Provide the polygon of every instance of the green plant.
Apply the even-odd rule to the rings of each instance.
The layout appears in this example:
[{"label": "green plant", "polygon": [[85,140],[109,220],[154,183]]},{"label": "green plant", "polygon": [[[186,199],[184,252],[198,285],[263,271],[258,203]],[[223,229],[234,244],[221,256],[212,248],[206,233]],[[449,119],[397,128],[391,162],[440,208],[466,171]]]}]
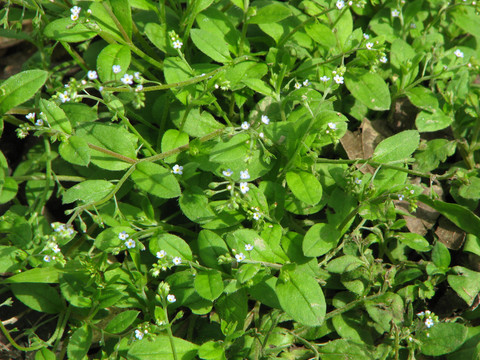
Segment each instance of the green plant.
[{"label": "green plant", "polygon": [[[65,3],[34,0],[8,2],[1,12],[2,36],[22,38],[38,49],[21,72],[0,83],[0,110],[2,121],[14,125],[18,138],[36,139],[15,168],[1,155],[0,202],[8,204],[0,222],[0,270],[12,274],[3,280],[3,293],[46,315],[30,329],[20,329],[28,346],[19,345],[2,324],[1,329],[17,350],[36,351],[35,358],[156,359],[414,359],[423,356],[463,359],[478,357],[478,299],[480,274],[465,261],[467,253],[480,255],[480,220],[475,213],[480,197],[480,179],[477,166],[480,137],[478,71],[480,28],[475,1],[296,1],[200,0],[182,1],[118,0]],[[467,233],[466,242],[455,248],[430,228],[413,231],[425,204]],[[461,299],[464,310],[452,309],[434,306],[447,290]],[[58,324],[48,340],[35,335],[39,328],[54,321]],[[32,19],[33,33],[20,32],[23,19]],[[390,128],[383,138],[370,127],[372,123]],[[437,188],[443,188],[448,196],[437,196]],[[404,118],[399,108],[406,104],[408,111]],[[356,138],[354,132],[361,127],[364,134]]]}]

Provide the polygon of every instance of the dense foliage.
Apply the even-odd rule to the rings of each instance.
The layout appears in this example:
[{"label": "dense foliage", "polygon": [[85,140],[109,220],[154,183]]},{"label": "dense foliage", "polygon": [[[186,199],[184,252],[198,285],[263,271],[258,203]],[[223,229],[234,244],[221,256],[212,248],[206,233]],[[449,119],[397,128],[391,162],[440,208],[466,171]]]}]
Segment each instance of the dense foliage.
[{"label": "dense foliage", "polygon": [[[3,275],[1,310],[19,302],[34,311],[30,328],[1,327],[11,345],[40,359],[275,359],[477,359],[480,351],[479,294],[480,218],[475,215],[480,195],[479,155],[480,139],[478,67],[480,52],[480,17],[475,1],[310,0],[282,2],[271,0],[121,0],[68,2],[39,0],[3,1],[0,36],[25,40],[37,49],[18,73],[0,83],[0,132],[3,140],[16,135],[15,150],[23,153],[17,162],[0,153],[0,234],[0,271]],[[32,22],[33,31],[21,31],[24,22]]]}]

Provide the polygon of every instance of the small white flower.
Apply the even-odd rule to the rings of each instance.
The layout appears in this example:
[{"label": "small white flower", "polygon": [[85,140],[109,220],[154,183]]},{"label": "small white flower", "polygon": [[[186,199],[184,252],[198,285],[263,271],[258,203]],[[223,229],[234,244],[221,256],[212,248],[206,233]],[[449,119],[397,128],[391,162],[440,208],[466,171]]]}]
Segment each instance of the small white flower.
[{"label": "small white flower", "polygon": [[372,49],[374,45],[372,42],[368,42],[366,45],[366,47],[368,50],[372,50]]},{"label": "small white flower", "polygon": [[71,14],[71,20],[73,21],[77,21],[79,18],[79,14],[75,13],[76,14]]},{"label": "small white flower", "polygon": [[64,92],[59,94],[59,97],[62,103],[69,102],[70,100],[70,96],[69,98],[68,93],[69,92],[65,91]]},{"label": "small white flower", "polygon": [[410,28],[415,29],[416,29],[416,24],[412,22],[410,25]]},{"label": "small white flower", "polygon": [[261,218],[261,214],[258,212],[257,212],[253,214],[253,219],[255,220],[259,220]]},{"label": "small white flower", "polygon": [[59,244],[54,244],[52,247],[53,252],[55,253],[59,253],[61,250],[58,245]]},{"label": "small white flower", "polygon": [[425,324],[427,328],[431,328],[434,324],[434,322],[431,318],[427,318],[425,321]]},{"label": "small white flower", "polygon": [[179,40],[177,40],[173,42],[173,47],[176,49],[181,49],[181,48],[183,45],[183,43]]},{"label": "small white flower", "polygon": [[353,4],[353,1],[349,1],[348,4],[350,6],[354,5]]},{"label": "small white flower", "polygon": [[325,82],[326,82],[330,80],[330,78],[325,75],[321,77],[320,76],[320,81]]},{"label": "small white flower", "polygon": [[307,79],[303,82],[303,86],[309,86],[310,84],[309,80]]},{"label": "small white flower", "polygon": [[240,171],[240,179],[245,180],[249,179],[250,177],[249,172],[248,174],[248,169],[244,171]]},{"label": "small white flower", "polygon": [[123,241],[123,240],[127,240],[129,237],[129,235],[125,232],[127,231],[123,231],[118,234],[118,238]]},{"label": "small white flower", "polygon": [[422,311],[418,313],[417,312],[417,316],[419,316],[420,317],[425,315],[425,313],[426,312]]},{"label": "small white flower", "polygon": [[92,10],[90,9],[88,9],[87,12],[88,14],[92,14]]},{"label": "small white flower", "polygon": [[175,174],[182,175],[183,173],[183,166],[181,166],[177,164],[173,166],[172,171]]},{"label": "small white flower", "polygon": [[426,310],[425,313],[425,315],[429,316],[431,313],[431,311],[430,310]]},{"label": "small white flower", "polygon": [[121,79],[121,82],[125,84],[126,85],[132,85],[133,83],[133,75],[125,74],[124,75]]},{"label": "small white flower", "polygon": [[33,111],[32,113],[28,113],[26,116],[27,119],[29,120],[33,120],[35,119],[35,115],[36,115]]},{"label": "small white flower", "polygon": [[214,85],[215,89],[218,89],[220,86],[217,84]]},{"label": "small white flower", "polygon": [[115,73],[116,74],[121,72],[121,66],[119,65],[113,65],[112,68],[113,73]]},{"label": "small white flower", "polygon": [[242,253],[238,253],[240,254],[236,254],[235,257],[238,263],[239,262],[240,262],[244,260],[245,259],[245,255]]},{"label": "small white flower", "polygon": [[125,245],[128,249],[135,248],[136,245],[134,240],[132,239],[128,239],[125,243]]},{"label": "small white flower", "polygon": [[227,169],[227,170],[222,171],[222,174],[226,177],[230,177],[233,173],[231,169]]},{"label": "small white flower", "polygon": [[172,261],[174,264],[175,265],[180,265],[182,263],[182,259],[179,257],[174,257]]},{"label": "small white flower", "polygon": [[340,11],[345,5],[345,4],[343,0],[339,0],[336,2],[336,6]]},{"label": "small white flower", "polygon": [[401,202],[404,198],[404,195],[402,194],[398,194],[398,198]]},{"label": "small white flower", "polygon": [[137,329],[135,331],[135,336],[138,340],[142,340],[144,336],[144,334],[141,330]]},{"label": "small white flower", "polygon": [[72,14],[79,14],[81,10],[81,7],[75,6],[70,9],[70,10]]},{"label": "small white flower", "polygon": [[140,80],[140,73],[139,72],[135,72],[134,75],[134,76],[136,80]]},{"label": "small white flower", "polygon": [[400,13],[398,9],[395,9],[391,11],[391,16],[394,17],[399,17]]},{"label": "small white flower", "polygon": [[241,182],[240,185],[240,191],[243,193],[241,194],[246,194],[249,190],[248,183],[246,182]]},{"label": "small white flower", "polygon": [[176,302],[176,298],[175,295],[171,294],[170,294],[168,295],[167,296],[167,301],[171,303],[172,303]]},{"label": "small white flower", "polygon": [[98,75],[96,71],[94,70],[90,70],[87,72],[87,76],[90,80],[94,80],[98,78]]},{"label": "small white flower", "polygon": [[50,262],[51,260],[50,256],[49,255],[45,255],[43,259],[45,262]]},{"label": "small white flower", "polygon": [[464,53],[459,49],[456,49],[454,53],[456,57],[457,56],[458,58],[462,58],[464,57]]},{"label": "small white flower", "polygon": [[301,84],[297,82],[298,83],[295,83],[294,87],[296,88],[294,89],[299,89],[303,86]]},{"label": "small white flower", "polygon": [[335,123],[331,122],[330,121],[327,125],[330,129],[335,130],[337,129],[337,125]]},{"label": "small white flower", "polygon": [[248,130],[250,126],[248,123],[249,122],[244,121],[241,125],[241,128],[244,130]]},{"label": "small white flower", "polygon": [[264,134],[265,133],[261,132],[259,133],[259,137],[263,139],[264,138]]},{"label": "small white flower", "polygon": [[251,244],[245,244],[245,251],[252,251],[253,249],[253,245]]},{"label": "small white flower", "polygon": [[103,88],[105,87],[101,86],[97,89],[101,92],[105,89]]},{"label": "small white flower", "polygon": [[358,178],[355,178],[354,182],[356,183],[354,184],[360,185],[362,182],[362,180]]},{"label": "small white flower", "polygon": [[364,33],[363,36],[365,40],[368,40],[370,37],[368,34]]},{"label": "small white flower", "polygon": [[138,92],[142,91],[143,89],[143,85],[140,84],[136,86],[135,91]]},{"label": "small white flower", "polygon": [[166,255],[166,251],[164,250],[160,250],[162,251],[159,251],[156,253],[156,257],[160,259],[165,257]]},{"label": "small white flower", "polygon": [[262,123],[265,123],[263,124],[268,125],[270,121],[270,120],[267,115],[262,115],[261,118]]},{"label": "small white flower", "polygon": [[37,121],[35,123],[36,126],[43,126],[44,124],[44,123],[43,119],[37,119]]},{"label": "small white flower", "polygon": [[87,83],[87,82],[84,78],[81,82],[82,85],[86,85]]},{"label": "small white flower", "polygon": [[386,56],[383,56],[378,60],[382,63],[387,63],[388,59]]},{"label": "small white flower", "polygon": [[413,342],[413,338],[414,337],[410,336],[408,337],[408,341]]},{"label": "small white flower", "polygon": [[344,82],[344,77],[337,74],[336,76],[335,74],[334,81],[338,84],[343,84]]}]

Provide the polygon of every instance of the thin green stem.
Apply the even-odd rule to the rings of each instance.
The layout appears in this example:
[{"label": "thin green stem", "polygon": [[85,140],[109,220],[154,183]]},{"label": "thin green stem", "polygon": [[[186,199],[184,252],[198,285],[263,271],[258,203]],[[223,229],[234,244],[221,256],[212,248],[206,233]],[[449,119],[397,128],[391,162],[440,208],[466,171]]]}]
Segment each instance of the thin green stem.
[{"label": "thin green stem", "polygon": [[148,141],[144,139],[144,138],[130,122],[128,118],[119,112],[118,115],[131,131],[138,137],[145,147],[149,150],[152,155],[154,155],[157,153],[149,143]]},{"label": "thin green stem", "polygon": [[25,352],[38,350],[44,347],[46,346],[42,344],[40,344],[35,346],[27,347],[23,347],[17,344],[13,338],[11,336],[8,330],[4,326],[2,321],[0,321],[0,329],[7,339],[11,345],[20,351],[27,351]]}]

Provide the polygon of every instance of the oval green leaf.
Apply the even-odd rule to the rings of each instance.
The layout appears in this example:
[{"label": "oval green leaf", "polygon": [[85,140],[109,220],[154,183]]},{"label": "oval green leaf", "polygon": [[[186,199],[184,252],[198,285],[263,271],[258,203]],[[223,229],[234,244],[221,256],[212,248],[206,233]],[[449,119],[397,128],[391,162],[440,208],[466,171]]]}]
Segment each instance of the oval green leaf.
[{"label": "oval green leaf", "polygon": [[215,61],[222,63],[228,62],[231,58],[229,52],[228,45],[223,38],[216,33],[211,32],[201,29],[192,29],[190,33],[192,41],[199,50],[209,57]]},{"label": "oval green leaf", "polygon": [[69,359],[76,360],[82,360],[88,352],[92,342],[93,333],[91,327],[85,324],[81,327],[75,330],[71,336],[67,348],[67,354]]},{"label": "oval green leaf", "polygon": [[0,116],[12,108],[23,103],[31,98],[44,84],[48,76],[48,72],[41,70],[27,70],[14,75],[3,82],[0,86]]},{"label": "oval green leaf", "polygon": [[310,228],[305,235],[303,242],[303,252],[305,256],[314,257],[320,256],[325,254],[336,246],[342,234],[333,226],[329,224],[325,223],[317,223]]},{"label": "oval green leaf", "polygon": [[[166,334],[153,337],[153,339],[144,339],[140,341],[136,341],[129,347],[128,354],[128,359],[135,360],[175,360],[173,359],[189,360],[194,359],[197,354],[198,345],[194,344],[182,339],[175,337],[171,340]],[[172,340],[176,351],[176,357],[173,356],[171,342]]]},{"label": "oval green leaf", "polygon": [[[100,80],[104,82],[116,80],[118,81],[126,72],[130,64],[131,58],[131,53],[129,47],[125,45],[115,44],[110,44],[103,49],[99,54],[97,60],[97,69]],[[120,65],[120,72],[115,74],[113,71],[113,65]]]},{"label": "oval green leaf", "polygon": [[175,257],[179,257],[183,260],[187,260],[192,261],[192,252],[188,244],[182,239],[178,236],[166,233],[163,233],[151,239],[149,245],[150,250],[153,255],[162,250],[166,252],[168,256]]},{"label": "oval green leaf", "polygon": [[84,25],[79,22],[73,22],[69,17],[57,19],[49,23],[44,29],[43,34],[47,37],[54,39],[58,41],[73,42],[79,42],[84,41],[90,39],[96,35],[96,32],[90,30]]},{"label": "oval green leaf", "polygon": [[400,241],[409,247],[417,251],[422,252],[430,251],[432,247],[424,237],[418,234],[414,233],[398,233],[397,236]]},{"label": "oval green leaf", "polygon": [[65,113],[55,102],[46,100],[41,98],[40,103],[40,109],[46,117],[48,122],[53,129],[69,134],[73,133],[72,132],[72,127],[70,122]]},{"label": "oval green leaf", "polygon": [[444,129],[448,127],[453,121],[453,117],[447,116],[444,112],[439,109],[435,109],[434,112],[425,111],[421,111],[417,116],[415,122],[417,128],[419,132],[432,132]]},{"label": "oval green leaf", "polygon": [[90,150],[87,142],[83,138],[76,136],[71,136],[66,140],[61,143],[59,147],[59,152],[62,158],[68,162],[76,165],[87,166],[90,161]]},{"label": "oval green leaf", "polygon": [[326,305],[324,295],[317,281],[311,275],[297,270],[282,270],[282,275],[277,281],[275,289],[278,299],[283,310],[296,321],[302,325],[311,326],[322,326],[326,312]]},{"label": "oval green leaf", "polygon": [[107,325],[104,330],[109,333],[114,334],[120,333],[128,328],[137,318],[140,312],[135,310],[126,310],[115,316]]},{"label": "oval green leaf", "polygon": [[136,170],[132,173],[131,178],[139,188],[160,198],[174,198],[180,196],[181,190],[177,180],[171,171],[155,163],[143,162],[136,165]]},{"label": "oval green leaf", "polygon": [[387,110],[390,108],[391,100],[389,89],[387,85],[380,75],[368,71],[368,70],[353,69],[345,72],[345,83],[348,89],[356,99],[357,99],[370,109],[378,111]]},{"label": "oval green leaf", "polygon": [[195,289],[201,297],[211,301],[215,300],[223,293],[224,287],[222,277],[220,272],[215,270],[200,271],[195,277],[194,283]]},{"label": "oval green leaf", "polygon": [[418,131],[414,130],[406,130],[388,138],[379,143],[374,152],[372,160],[381,163],[387,163],[407,159],[418,147],[420,139]]},{"label": "oval green leaf", "polygon": [[79,200],[88,203],[94,202],[102,199],[106,197],[116,186],[105,180],[86,180],[68,189],[63,195],[63,204],[70,203]]},{"label": "oval green leaf", "polygon": [[58,292],[52,287],[47,284],[37,283],[31,283],[27,285],[23,283],[16,283],[11,285],[12,291],[16,298],[30,308],[37,311],[52,314],[60,313],[64,307],[64,303]]},{"label": "oval green leaf", "polygon": [[290,189],[295,196],[297,198],[307,204],[311,205],[315,205],[321,201],[322,195],[322,187],[320,183],[313,174],[301,171],[297,172],[287,172],[286,177],[287,183]]}]

